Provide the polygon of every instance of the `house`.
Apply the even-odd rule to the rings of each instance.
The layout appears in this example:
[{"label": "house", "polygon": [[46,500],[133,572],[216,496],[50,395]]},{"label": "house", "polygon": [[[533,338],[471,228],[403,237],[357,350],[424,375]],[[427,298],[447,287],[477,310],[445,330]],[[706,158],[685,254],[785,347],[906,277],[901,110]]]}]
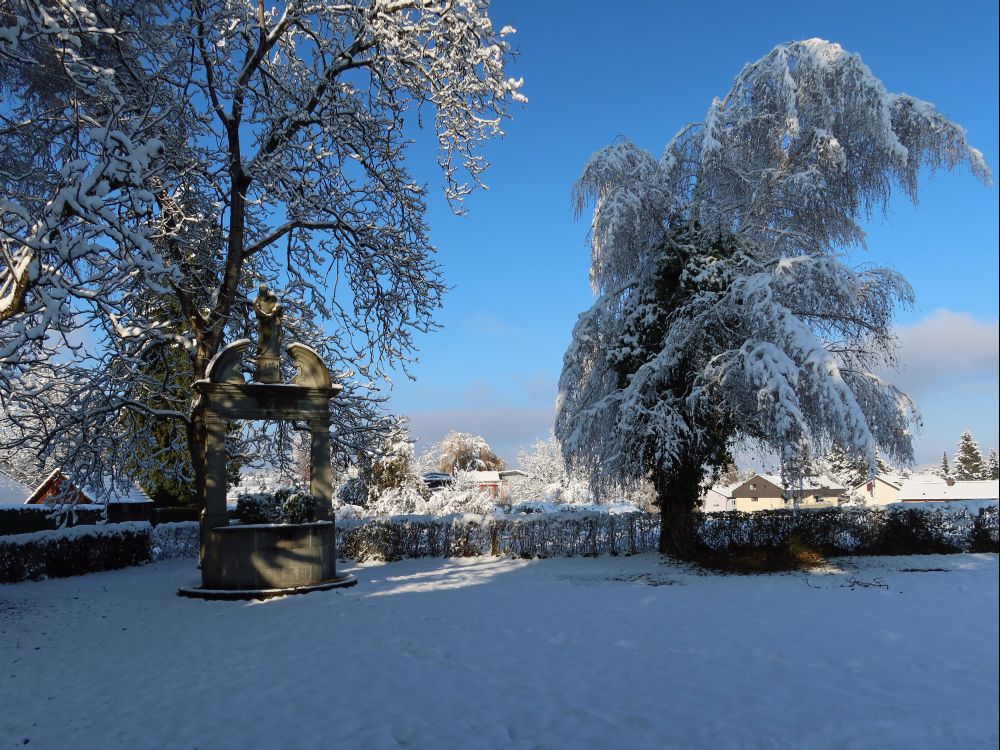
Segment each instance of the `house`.
[{"label": "house", "polygon": [[22,505],[31,494],[30,488],[15,479],[0,468],[0,505],[9,504]]},{"label": "house", "polygon": [[1000,502],[1000,480],[982,480],[960,481],[938,478],[940,481],[925,481],[915,477],[903,483],[896,500],[897,503],[949,502],[980,502],[995,503]]},{"label": "house", "polygon": [[883,506],[896,502],[900,490],[907,477],[896,474],[881,474],[869,481],[861,484],[852,489],[852,494],[859,496],[869,505]]},{"label": "house", "polygon": [[[115,486],[109,478],[105,478],[104,494],[93,487],[86,486],[81,489],[71,483],[64,497],[60,498],[60,502],[76,503],[82,505],[107,504],[108,520],[112,522],[147,520],[153,507],[153,501],[142,489],[131,482],[124,492]],[[69,481],[61,469],[56,469],[43,480],[23,503],[29,505],[51,504],[62,492],[64,483]]]},{"label": "house", "polygon": [[470,471],[460,473],[458,478],[460,483],[468,485],[474,485],[480,492],[484,492],[495,498],[499,498],[502,482],[500,472],[496,471]]},{"label": "house", "polygon": [[746,512],[792,508],[803,508],[817,509],[838,507],[846,489],[827,476],[823,475],[805,478],[801,487],[785,488],[780,477],[775,475],[755,475],[733,487],[731,493],[736,510]]},{"label": "house", "polygon": [[738,485],[716,485],[706,488],[701,498],[702,503],[698,510],[706,513],[732,511],[736,509],[736,505],[735,500],[732,495],[732,488]]}]

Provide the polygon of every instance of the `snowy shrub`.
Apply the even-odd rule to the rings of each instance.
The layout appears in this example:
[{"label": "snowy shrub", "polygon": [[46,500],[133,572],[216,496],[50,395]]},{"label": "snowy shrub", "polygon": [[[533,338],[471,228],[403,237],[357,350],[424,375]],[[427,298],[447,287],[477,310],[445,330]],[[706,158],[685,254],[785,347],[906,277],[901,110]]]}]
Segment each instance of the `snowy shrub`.
[{"label": "snowy shrub", "polygon": [[368,504],[366,510],[367,515],[374,516],[386,516],[407,515],[428,512],[424,510],[425,501],[421,494],[413,487],[402,487],[387,490]]},{"label": "snowy shrub", "polygon": [[281,510],[281,523],[292,524],[308,523],[315,519],[315,499],[310,493],[289,489],[283,489],[275,493],[275,499]]},{"label": "snowy shrub", "polygon": [[292,488],[282,488],[273,493],[249,493],[240,495],[237,500],[236,514],[243,524],[291,524],[306,523],[312,521],[315,515],[315,499],[308,493]]},{"label": "snowy shrub", "polygon": [[200,526],[198,522],[191,521],[172,523],[163,523],[153,527],[150,534],[150,557],[154,561],[186,557],[197,558],[200,550]]},{"label": "snowy shrub", "polygon": [[344,502],[340,497],[335,497],[332,505],[336,521],[352,521],[361,519],[366,517],[367,511],[359,505]]},{"label": "snowy shrub", "polygon": [[1000,538],[998,538],[998,519],[1000,512],[996,506],[988,506],[980,509],[973,520],[970,538],[972,552],[1000,552]]},{"label": "snowy shrub", "polygon": [[423,512],[435,516],[445,516],[455,514],[467,514],[486,515],[494,512],[497,508],[496,499],[490,494],[474,488],[460,487],[444,489],[432,494],[426,503]]},{"label": "snowy shrub", "polygon": [[67,577],[96,571],[116,569],[150,561],[150,526],[147,521],[96,526],[81,526],[53,531],[45,531],[0,538],[0,582],[5,583],[55,577]]},{"label": "snowy shrub", "polygon": [[368,497],[367,488],[362,478],[357,476],[353,476],[346,479],[337,490],[335,494],[335,499],[341,503],[357,507],[363,507],[367,502]]},{"label": "snowy shrub", "polygon": [[237,517],[245,524],[280,523],[280,513],[275,502],[275,496],[270,493],[246,493],[238,496],[236,507]]}]

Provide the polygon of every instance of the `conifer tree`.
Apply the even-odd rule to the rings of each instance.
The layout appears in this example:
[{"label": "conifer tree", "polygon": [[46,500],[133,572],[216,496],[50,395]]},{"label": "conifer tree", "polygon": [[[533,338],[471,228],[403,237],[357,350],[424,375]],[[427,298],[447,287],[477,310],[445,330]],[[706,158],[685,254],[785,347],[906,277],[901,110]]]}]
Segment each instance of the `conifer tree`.
[{"label": "conifer tree", "polygon": [[997,449],[994,448],[990,450],[985,469],[983,478],[989,480],[1000,480],[1000,463],[998,463],[998,458]]},{"label": "conifer tree", "polygon": [[946,451],[942,451],[941,462],[939,472],[941,476],[946,477],[950,475],[950,470],[949,463]]},{"label": "conifer tree", "polygon": [[984,463],[980,448],[968,430],[961,435],[953,462],[955,479],[963,481],[984,479]]}]

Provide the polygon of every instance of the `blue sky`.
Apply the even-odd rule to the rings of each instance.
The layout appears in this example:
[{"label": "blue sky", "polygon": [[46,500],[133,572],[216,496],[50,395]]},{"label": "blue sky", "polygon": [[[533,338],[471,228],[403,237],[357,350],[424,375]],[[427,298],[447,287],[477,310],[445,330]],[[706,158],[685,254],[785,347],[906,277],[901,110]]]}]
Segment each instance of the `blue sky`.
[{"label": "blue sky", "polygon": [[[421,133],[411,153],[411,170],[431,188],[430,232],[451,289],[438,318],[444,329],[418,338],[420,362],[410,368],[417,381],[396,378],[389,408],[408,417],[422,447],[451,429],[482,434],[509,462],[551,427],[561,362],[577,315],[589,306],[587,216],[575,220],[569,198],[572,185],[590,154],[622,135],[657,154],[682,124],[702,119],[713,96],[723,96],[740,68],[784,41],[821,36],[859,54],[890,91],[905,92],[934,103],[942,113],[963,125],[996,174],[998,163],[997,2],[753,3],[639,2],[616,6],[603,2],[556,3],[533,0],[496,0],[490,12],[496,26],[515,25],[518,56],[510,72],[524,79],[528,105],[515,108],[504,139],[487,149],[493,165],[485,178],[490,189],[469,199],[467,217],[453,217],[439,193],[431,133]],[[917,208],[898,195],[887,217],[876,216],[869,228],[869,249],[852,251],[858,262],[874,262],[899,269],[915,287],[917,307],[898,315],[904,362],[894,379],[917,399],[926,423],[916,442],[918,462],[935,460],[945,448],[951,454],[961,430],[969,428],[985,448],[998,445],[998,189],[981,185],[963,168],[926,177]]]}]

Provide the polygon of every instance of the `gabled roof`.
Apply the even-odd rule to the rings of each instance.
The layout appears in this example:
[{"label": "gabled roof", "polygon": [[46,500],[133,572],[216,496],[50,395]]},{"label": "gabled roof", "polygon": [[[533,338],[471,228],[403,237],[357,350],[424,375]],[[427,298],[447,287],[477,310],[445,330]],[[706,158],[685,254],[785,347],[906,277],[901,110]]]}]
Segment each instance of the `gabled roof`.
[{"label": "gabled roof", "polygon": [[[109,477],[104,477],[104,492],[91,485],[85,486],[79,491],[73,485],[70,490],[76,490],[80,496],[72,502],[83,504],[111,503],[116,504],[143,503],[153,503],[152,499],[138,486],[130,482],[124,491],[114,485]],[[24,504],[38,504],[43,502],[49,490],[67,480],[66,475],[58,467],[46,477],[24,502]]]},{"label": "gabled roof", "polygon": [[801,487],[786,488],[780,476],[772,474],[756,474],[743,481],[737,483],[726,488],[716,485],[715,490],[728,492],[730,496],[739,488],[757,479],[765,481],[782,490],[789,489],[806,494],[814,493],[821,490],[844,491],[844,487],[827,475],[821,475],[805,477]]},{"label": "gabled roof", "polygon": [[[874,480],[888,485],[894,489],[899,490],[904,482],[908,479],[902,475],[894,474],[880,474],[875,477]],[[854,491],[863,491],[867,490],[868,479],[854,487]]]},{"label": "gabled roof", "polygon": [[0,469],[0,504],[23,504],[31,494],[30,488],[15,479]]}]

